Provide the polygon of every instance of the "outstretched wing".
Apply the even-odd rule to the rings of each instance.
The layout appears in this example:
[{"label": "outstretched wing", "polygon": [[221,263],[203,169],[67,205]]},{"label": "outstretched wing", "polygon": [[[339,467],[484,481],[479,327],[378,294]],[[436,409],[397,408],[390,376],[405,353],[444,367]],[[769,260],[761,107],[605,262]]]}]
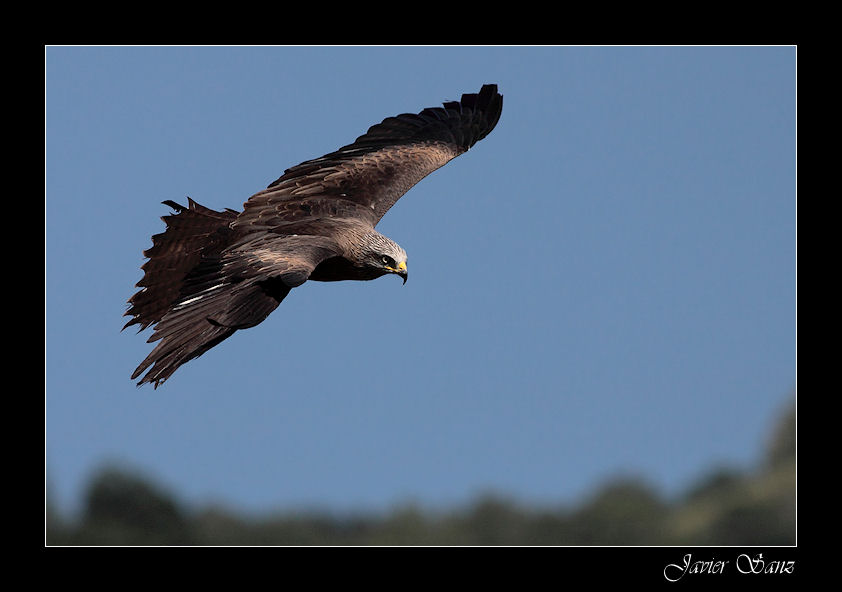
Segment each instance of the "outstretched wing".
[{"label": "outstretched wing", "polygon": [[494,84],[483,85],[479,93],[463,95],[460,101],[448,102],[439,107],[425,109],[417,114],[404,114],[388,118],[373,126],[354,142],[322,157],[304,162],[289,169],[266,189],[252,196],[244,205],[244,209],[231,226],[278,229],[308,219],[331,217],[353,218],[364,221],[373,227],[401,196],[424,177],[464,152],[487,135],[497,125],[502,109],[502,97]]},{"label": "outstretched wing", "polygon": [[154,383],[155,388],[186,362],[201,355],[240,329],[252,327],[263,321],[279,304],[293,288],[303,283],[321,261],[337,254],[334,243],[324,236],[281,236],[260,231],[243,235],[231,229],[229,224],[236,214],[232,211],[216,212],[189,200],[188,208],[166,201],[179,213],[163,217],[168,226],[164,233],[153,236],[153,247],[143,253],[150,259],[143,266],[145,274],[137,286],[141,288],[129,301],[130,307],[126,315],[133,317],[123,328],[137,324],[142,329],[154,323],[154,330],[147,342],[159,342],[132,374],[133,379],[147,371],[138,384]]},{"label": "outstretched wing", "polygon": [[168,230],[153,237],[153,247],[144,253],[150,259],[143,267],[145,274],[137,286],[141,288],[130,300],[128,326],[155,327],[148,342],[159,342],[131,377],[145,373],[139,384],[153,382],[156,387],[184,363],[199,356],[237,331],[261,323],[295,286],[302,284],[323,260],[344,256],[369,226],[373,228],[390,207],[417,182],[485,137],[495,126],[502,110],[502,98],[495,85],[484,85],[480,91],[439,107],[385,119],[347,147],[291,168],[265,190],[251,196],[240,215],[232,210],[216,212],[189,201],[187,208],[167,201],[178,213],[164,218]]}]

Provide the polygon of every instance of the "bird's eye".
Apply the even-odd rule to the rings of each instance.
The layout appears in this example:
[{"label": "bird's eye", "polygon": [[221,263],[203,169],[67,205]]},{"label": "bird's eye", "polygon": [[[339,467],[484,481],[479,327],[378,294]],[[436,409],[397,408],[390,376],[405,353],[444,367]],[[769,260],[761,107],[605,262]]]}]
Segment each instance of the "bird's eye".
[{"label": "bird's eye", "polygon": [[390,267],[394,267],[395,262],[394,261],[391,257],[387,256],[382,256],[381,260],[383,264]]}]

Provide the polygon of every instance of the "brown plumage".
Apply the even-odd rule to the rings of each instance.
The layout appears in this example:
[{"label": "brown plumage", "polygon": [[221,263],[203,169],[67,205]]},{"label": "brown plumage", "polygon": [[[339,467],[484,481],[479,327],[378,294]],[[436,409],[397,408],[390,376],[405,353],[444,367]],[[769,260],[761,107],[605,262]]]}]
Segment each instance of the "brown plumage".
[{"label": "brown plumage", "polygon": [[406,278],[406,252],[374,228],[396,201],[421,179],[467,150],[494,129],[502,111],[502,98],[495,85],[484,85],[480,92],[416,114],[402,114],[375,125],[353,143],[331,153],[287,169],[281,177],[246,201],[242,213],[229,209],[219,212],[203,207],[189,198],[187,207],[165,200],[176,213],[163,217],[167,230],[152,237],[153,246],[145,252],[144,275],[125,315],[133,317],[125,326],[138,325],[140,330],[154,326],[149,342],[159,342],[133,373],[133,379],[146,372],[139,382],[160,385],[180,366],[210,349],[240,329],[252,327],[263,321],[293,288],[307,281],[370,280],[392,272]]}]

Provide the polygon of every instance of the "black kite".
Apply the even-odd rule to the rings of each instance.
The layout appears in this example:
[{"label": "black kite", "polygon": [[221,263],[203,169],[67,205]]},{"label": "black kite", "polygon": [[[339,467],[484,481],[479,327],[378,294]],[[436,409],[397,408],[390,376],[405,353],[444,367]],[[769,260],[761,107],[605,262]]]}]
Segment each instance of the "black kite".
[{"label": "black kite", "polygon": [[477,94],[464,94],[461,99],[413,114],[402,114],[375,125],[353,143],[317,159],[306,161],[285,171],[280,178],[245,202],[243,212],[227,209],[220,212],[203,207],[189,198],[187,206],[165,201],[177,213],[163,217],[167,230],[152,237],[153,246],[145,252],[144,275],[137,285],[141,289],[131,297],[126,315],[132,317],[125,327],[137,324],[140,330],[155,326],[149,342],[159,342],[133,373],[132,380],[147,371],[138,384],[153,383],[156,388],[180,366],[210,349],[239,330],[260,324],[294,288],[307,281],[369,280],[391,273],[407,278],[406,252],[393,241],[377,232],[374,227],[397,200],[419,181],[484,138],[497,124],[503,107],[496,85],[484,85]]}]

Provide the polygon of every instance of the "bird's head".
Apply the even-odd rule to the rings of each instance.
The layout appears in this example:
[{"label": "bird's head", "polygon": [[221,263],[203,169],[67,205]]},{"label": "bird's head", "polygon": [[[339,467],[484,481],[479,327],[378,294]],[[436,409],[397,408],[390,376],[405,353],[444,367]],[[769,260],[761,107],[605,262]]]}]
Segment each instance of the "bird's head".
[{"label": "bird's head", "polygon": [[391,273],[401,276],[405,285],[408,276],[407,263],[407,255],[404,249],[388,238],[378,233],[371,233],[366,238],[363,259],[364,265],[380,275]]}]

